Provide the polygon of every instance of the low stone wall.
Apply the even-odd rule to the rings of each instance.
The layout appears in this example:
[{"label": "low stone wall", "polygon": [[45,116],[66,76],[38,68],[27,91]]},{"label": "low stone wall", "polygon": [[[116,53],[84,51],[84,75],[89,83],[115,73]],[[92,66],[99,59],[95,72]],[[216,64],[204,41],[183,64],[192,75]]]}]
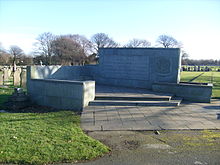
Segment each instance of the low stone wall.
[{"label": "low stone wall", "polygon": [[44,79],[32,79],[32,80],[28,82],[28,95],[30,96],[31,100],[32,101],[40,105],[54,107],[52,108],[63,109],[69,109],[78,111],[83,109],[83,107],[88,106],[89,101],[90,101],[94,100],[95,96],[95,82],[93,81],[76,81],[64,80]]},{"label": "low stone wall", "polygon": [[[63,67],[66,69],[61,70],[62,67],[58,66],[43,67],[41,66],[32,66],[27,68],[27,90],[30,97],[31,101],[40,105],[53,107],[59,109],[69,109],[73,110],[78,111],[83,109],[83,107],[87,106],[90,101],[94,100],[95,96],[95,81],[84,81],[68,80],[71,79],[67,76],[73,76],[72,79],[75,78],[73,75],[68,75],[67,73],[68,67]],[[73,69],[72,72],[79,72]],[[76,76],[76,79],[80,78]],[[64,78],[64,80],[60,79]]]},{"label": "low stone wall", "polygon": [[[93,65],[77,66],[65,66],[55,65],[53,66],[31,66],[30,73],[31,78],[34,79],[50,79],[69,80],[80,80],[78,81],[85,80],[93,80],[96,74],[97,70],[97,65]],[[29,66],[28,68],[30,68]]]},{"label": "low stone wall", "polygon": [[211,100],[212,90],[212,84],[202,83],[187,83],[181,82],[183,83],[174,84],[176,83],[154,83],[152,86],[152,90],[158,92],[166,92],[174,94],[176,96],[181,97],[185,100],[200,102],[208,102],[208,104]]}]

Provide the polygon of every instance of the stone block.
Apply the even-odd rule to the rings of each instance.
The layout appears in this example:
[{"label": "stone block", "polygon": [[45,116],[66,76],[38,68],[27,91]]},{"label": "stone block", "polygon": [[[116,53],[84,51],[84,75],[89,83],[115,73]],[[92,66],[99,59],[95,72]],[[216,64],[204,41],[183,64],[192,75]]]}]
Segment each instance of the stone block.
[{"label": "stone block", "polygon": [[61,108],[62,109],[63,108],[61,102],[61,98],[56,96],[44,96],[44,104],[47,106],[52,107],[57,109]]},{"label": "stone block", "polygon": [[83,106],[85,106],[83,107],[88,106],[89,102],[94,100],[95,98],[95,81],[85,81],[83,84],[83,90],[82,88],[83,92],[83,96],[81,97],[85,98],[83,100]]},{"label": "stone block", "polygon": [[60,95],[63,97],[79,98],[80,98],[84,97],[82,95],[83,87],[83,83],[74,83],[73,81],[73,84],[69,83],[65,83],[65,85],[61,85],[63,86],[58,90],[60,91]]},{"label": "stone block", "polygon": [[82,108],[82,101],[83,101],[82,99],[78,99],[63,97],[61,97],[61,105],[63,109],[68,109],[76,111],[78,111],[82,110],[83,106]]}]

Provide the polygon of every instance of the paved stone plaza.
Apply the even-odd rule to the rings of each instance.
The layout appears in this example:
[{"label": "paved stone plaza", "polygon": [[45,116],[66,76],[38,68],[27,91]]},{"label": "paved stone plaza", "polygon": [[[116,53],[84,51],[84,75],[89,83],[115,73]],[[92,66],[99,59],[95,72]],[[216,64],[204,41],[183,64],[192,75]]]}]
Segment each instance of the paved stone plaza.
[{"label": "paved stone plaza", "polygon": [[[113,105],[109,106],[104,104],[102,105],[94,105],[86,107],[83,111],[81,117],[81,127],[86,131],[97,131],[120,130],[178,130],[201,129],[220,129],[220,100],[212,100],[212,103],[197,103],[187,102],[183,101],[179,106],[123,106]],[[137,89],[125,88],[114,87],[108,86],[96,86],[96,96],[141,96],[146,95],[154,97],[158,95],[150,91]],[[170,96],[168,95],[163,95],[163,97]]]}]

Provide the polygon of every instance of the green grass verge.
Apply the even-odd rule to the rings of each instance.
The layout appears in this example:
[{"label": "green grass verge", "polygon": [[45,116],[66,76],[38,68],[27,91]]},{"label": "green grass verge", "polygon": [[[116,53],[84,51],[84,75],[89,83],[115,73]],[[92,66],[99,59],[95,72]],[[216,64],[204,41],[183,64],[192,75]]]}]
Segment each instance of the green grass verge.
[{"label": "green grass verge", "polygon": [[13,93],[14,88],[11,86],[7,88],[4,88],[0,87],[0,110],[3,109],[4,109],[3,103],[7,101],[8,97]]},{"label": "green grass verge", "polygon": [[[185,72],[181,72],[181,81],[189,82],[190,80],[194,79],[194,80],[190,82],[207,83],[212,83],[213,85],[212,97],[215,98],[220,98],[220,72],[191,72],[183,71]],[[198,76],[200,77],[197,77]],[[198,78],[195,78],[196,77]]]},{"label": "green grass verge", "polygon": [[[71,111],[59,111],[61,112],[39,113],[0,113],[0,163],[31,164],[45,164],[57,162],[74,162],[88,160],[95,158],[109,152],[109,148],[104,145],[98,141],[93,139],[85,134],[80,127],[80,116]],[[3,104],[7,99],[13,91],[13,87],[11,86],[8,88],[0,88],[0,109],[4,108]]]},{"label": "green grass verge", "polygon": [[0,113],[0,163],[7,163],[30,164],[41,164],[57,162],[73,162],[92,159],[98,156],[100,156],[109,151],[109,149],[101,143],[95,140],[84,134],[80,127],[79,128],[80,117],[76,115],[70,111],[60,111],[62,112],[42,113]]},{"label": "green grass verge", "polygon": [[201,151],[201,148],[212,151],[219,152],[220,150],[220,132],[217,130],[202,130],[200,131],[179,131],[181,132],[171,131],[162,131],[160,139],[161,140],[167,144],[172,146],[179,150],[179,151],[183,150],[182,151],[192,150]]}]

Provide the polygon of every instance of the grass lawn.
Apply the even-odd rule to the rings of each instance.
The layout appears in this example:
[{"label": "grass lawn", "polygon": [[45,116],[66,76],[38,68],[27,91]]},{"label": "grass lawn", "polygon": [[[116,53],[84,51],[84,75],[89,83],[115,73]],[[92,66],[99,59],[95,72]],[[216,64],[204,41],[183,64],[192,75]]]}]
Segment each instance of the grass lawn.
[{"label": "grass lawn", "polygon": [[8,97],[13,93],[13,87],[11,86],[12,87],[4,88],[0,87],[0,110],[3,109],[4,109],[3,103],[6,101],[7,101]]},{"label": "grass lawn", "polygon": [[[80,127],[80,116],[75,114],[71,111],[59,111],[61,112],[39,113],[0,113],[0,163],[34,164],[44,164],[56,162],[74,162],[92,159],[96,157],[101,156],[107,152],[109,152],[109,148],[104,145],[98,141],[93,139],[85,134]],[[2,108],[2,104],[12,92],[14,88],[0,88],[0,104]]]},{"label": "grass lawn", "polygon": [[213,88],[212,97],[215,98],[220,98],[220,72],[191,72],[183,71],[185,72],[181,72],[181,81],[190,82],[208,83],[212,83],[213,84]]}]

